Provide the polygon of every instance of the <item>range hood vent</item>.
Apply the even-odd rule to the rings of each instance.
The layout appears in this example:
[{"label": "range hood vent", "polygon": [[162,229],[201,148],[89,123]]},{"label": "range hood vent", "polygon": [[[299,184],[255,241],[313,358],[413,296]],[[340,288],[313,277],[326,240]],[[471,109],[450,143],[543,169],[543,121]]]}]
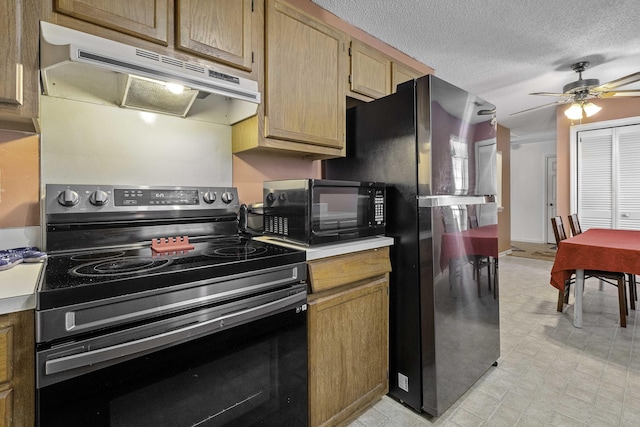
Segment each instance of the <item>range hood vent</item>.
[{"label": "range hood vent", "polygon": [[[42,83],[45,95],[88,102],[119,106],[225,124],[233,124],[256,114],[260,99],[257,82],[211,69],[199,64],[187,62],[45,22],[41,22],[41,38],[40,55]],[[168,84],[185,88],[181,93],[173,94],[167,90]]]}]

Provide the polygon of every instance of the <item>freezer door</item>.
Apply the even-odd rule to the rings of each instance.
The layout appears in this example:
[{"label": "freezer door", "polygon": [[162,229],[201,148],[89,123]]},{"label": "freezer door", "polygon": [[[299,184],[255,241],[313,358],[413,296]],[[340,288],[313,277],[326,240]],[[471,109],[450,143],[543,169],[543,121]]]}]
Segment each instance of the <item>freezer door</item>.
[{"label": "freezer door", "polygon": [[491,195],[497,193],[496,168],[496,129],[495,106],[464,90],[433,76],[426,76],[416,80],[416,114],[417,152],[419,159],[419,169],[420,195]]}]

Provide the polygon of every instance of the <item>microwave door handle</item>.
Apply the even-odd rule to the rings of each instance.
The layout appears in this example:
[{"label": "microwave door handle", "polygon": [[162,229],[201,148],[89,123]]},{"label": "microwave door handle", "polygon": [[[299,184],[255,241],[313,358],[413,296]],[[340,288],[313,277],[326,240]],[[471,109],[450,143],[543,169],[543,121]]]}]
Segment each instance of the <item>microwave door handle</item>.
[{"label": "microwave door handle", "polygon": [[325,237],[336,237],[340,236],[340,233],[336,232],[318,232],[312,231],[312,233],[314,236]]},{"label": "microwave door handle", "polygon": [[73,355],[66,356],[46,361],[45,366],[45,375],[51,375],[69,371],[133,355],[155,349],[161,348],[225,328],[239,325],[276,312],[291,305],[306,302],[306,293],[298,293],[269,303],[217,317],[209,320],[171,331],[137,340]]}]

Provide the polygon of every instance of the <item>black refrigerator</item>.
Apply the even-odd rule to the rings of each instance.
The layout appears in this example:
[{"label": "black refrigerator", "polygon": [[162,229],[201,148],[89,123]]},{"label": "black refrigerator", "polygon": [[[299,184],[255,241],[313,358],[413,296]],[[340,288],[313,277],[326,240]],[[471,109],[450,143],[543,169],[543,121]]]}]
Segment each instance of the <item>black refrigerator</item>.
[{"label": "black refrigerator", "polygon": [[323,173],[326,178],[385,182],[387,186],[387,235],[395,239],[391,250],[392,269],[390,288],[390,396],[416,409],[438,417],[496,363],[500,353],[497,214],[496,126],[495,106],[438,78],[429,75],[399,85],[396,93],[349,109],[347,113],[347,157],[323,161]]}]

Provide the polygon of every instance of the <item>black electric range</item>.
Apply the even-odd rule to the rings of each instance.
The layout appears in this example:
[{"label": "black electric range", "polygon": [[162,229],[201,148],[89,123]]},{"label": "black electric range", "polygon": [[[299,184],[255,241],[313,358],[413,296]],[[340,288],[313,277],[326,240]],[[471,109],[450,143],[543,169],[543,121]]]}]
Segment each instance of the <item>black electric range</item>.
[{"label": "black electric range", "polygon": [[239,231],[238,213],[240,208],[235,187],[158,187],[64,184],[45,186],[43,240],[48,257],[37,291],[35,319],[36,411],[37,425],[199,425],[205,422],[220,425],[248,425],[259,419],[266,424],[306,425],[307,415],[307,273],[304,252],[245,237]]}]

